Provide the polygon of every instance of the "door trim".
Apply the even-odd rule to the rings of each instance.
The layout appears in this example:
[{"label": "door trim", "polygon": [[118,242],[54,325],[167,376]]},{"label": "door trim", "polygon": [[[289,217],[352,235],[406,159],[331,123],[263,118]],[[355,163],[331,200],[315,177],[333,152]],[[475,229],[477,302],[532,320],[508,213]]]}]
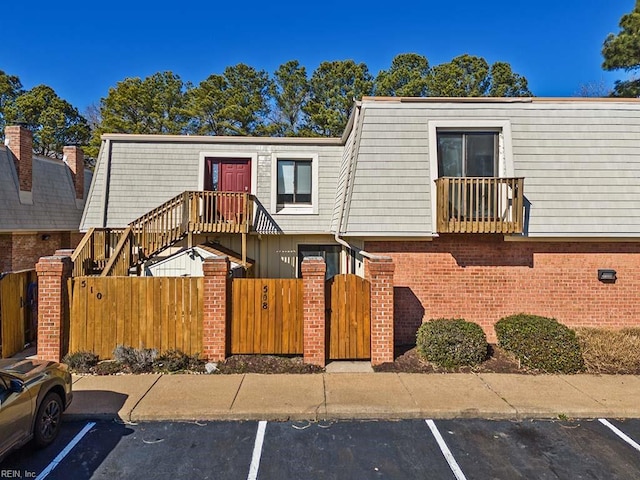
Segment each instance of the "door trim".
[{"label": "door trim", "polygon": [[197,187],[198,191],[204,191],[204,183],[205,161],[206,158],[217,158],[221,159],[230,158],[245,158],[250,161],[251,177],[251,190],[249,193],[256,195],[257,178],[257,153],[248,153],[240,151],[208,152],[204,151],[199,153],[198,172],[198,185]]}]

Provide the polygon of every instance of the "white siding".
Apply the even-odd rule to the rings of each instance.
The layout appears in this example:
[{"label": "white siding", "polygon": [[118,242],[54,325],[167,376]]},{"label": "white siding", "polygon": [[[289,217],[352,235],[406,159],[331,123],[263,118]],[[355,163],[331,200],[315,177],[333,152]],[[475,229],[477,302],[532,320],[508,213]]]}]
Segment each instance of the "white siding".
[{"label": "white siding", "polygon": [[428,121],[441,119],[454,120],[492,120],[509,121],[511,126],[514,176],[525,177],[524,190],[527,206],[526,236],[535,237],[569,236],[574,237],[631,237],[640,235],[640,213],[637,208],[640,197],[640,103],[582,102],[480,103],[412,103],[364,101],[363,106],[364,122],[354,183],[352,204],[349,210],[346,235],[364,234],[398,236],[431,234],[431,215],[436,213],[429,200],[432,182],[429,170]]}]

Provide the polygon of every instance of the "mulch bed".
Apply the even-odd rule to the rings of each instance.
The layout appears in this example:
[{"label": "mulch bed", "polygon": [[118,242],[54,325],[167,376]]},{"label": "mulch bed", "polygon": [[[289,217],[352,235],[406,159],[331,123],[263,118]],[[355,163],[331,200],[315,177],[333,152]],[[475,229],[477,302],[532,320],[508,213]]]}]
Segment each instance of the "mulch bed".
[{"label": "mulch bed", "polygon": [[507,373],[530,374],[536,372],[520,367],[518,361],[510,354],[495,345],[490,345],[488,351],[488,357],[484,362],[476,366],[470,367],[461,367],[453,369],[447,369],[436,366],[420,358],[417,353],[415,347],[411,347],[399,348],[400,352],[393,362],[388,362],[373,368],[377,372],[418,373]]}]

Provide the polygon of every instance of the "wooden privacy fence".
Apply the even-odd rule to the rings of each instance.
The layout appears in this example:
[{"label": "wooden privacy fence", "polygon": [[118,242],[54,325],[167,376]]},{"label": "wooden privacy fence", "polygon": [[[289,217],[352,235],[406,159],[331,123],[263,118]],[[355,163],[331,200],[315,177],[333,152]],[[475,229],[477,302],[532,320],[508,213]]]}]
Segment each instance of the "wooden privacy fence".
[{"label": "wooden privacy fence", "polygon": [[35,302],[36,298],[35,288],[30,295],[29,286],[36,278],[35,271],[28,270],[20,272],[6,274],[0,280],[0,334],[2,349],[2,358],[7,358],[21,351],[29,340],[35,338],[35,322],[32,322],[33,309],[37,308]]},{"label": "wooden privacy fence", "polygon": [[370,301],[370,282],[354,274],[339,274],[327,281],[325,299],[327,316],[326,320],[328,331],[328,359],[366,359],[371,358],[371,324]]},{"label": "wooden privacy fence", "polygon": [[231,354],[303,354],[303,279],[234,279],[232,283],[232,300],[229,331],[230,331],[230,342],[229,349]]},{"label": "wooden privacy fence", "polygon": [[203,277],[77,277],[69,279],[70,317],[69,352],[92,351],[102,359],[111,358],[114,348],[120,344],[138,348],[154,348],[162,352],[171,349],[177,349],[191,355],[202,352],[203,298]]}]

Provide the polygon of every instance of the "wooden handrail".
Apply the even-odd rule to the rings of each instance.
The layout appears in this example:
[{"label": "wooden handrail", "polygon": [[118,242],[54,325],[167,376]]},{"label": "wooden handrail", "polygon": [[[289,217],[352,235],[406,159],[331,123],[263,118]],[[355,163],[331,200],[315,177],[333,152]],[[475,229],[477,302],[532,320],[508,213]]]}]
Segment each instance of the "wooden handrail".
[{"label": "wooden handrail", "polygon": [[492,233],[513,234],[522,233],[524,220],[524,178],[472,177],[442,177],[435,180],[437,201],[437,233]]},{"label": "wooden handrail", "polygon": [[[243,253],[247,235],[251,228],[253,220],[253,196],[247,193],[239,192],[186,191],[174,197],[136,219],[124,230],[92,228],[85,236],[74,253],[74,276],[89,275],[100,265],[105,264],[101,276],[118,275],[128,275],[129,269],[142,259],[148,258],[181,240],[188,233],[243,233]],[[137,246],[138,258],[134,259],[133,251]]]},{"label": "wooden handrail", "polygon": [[132,241],[132,227],[130,226],[124,230],[114,251],[104,268],[100,276],[127,276],[130,268],[133,264],[132,259],[132,250],[133,246]]}]

